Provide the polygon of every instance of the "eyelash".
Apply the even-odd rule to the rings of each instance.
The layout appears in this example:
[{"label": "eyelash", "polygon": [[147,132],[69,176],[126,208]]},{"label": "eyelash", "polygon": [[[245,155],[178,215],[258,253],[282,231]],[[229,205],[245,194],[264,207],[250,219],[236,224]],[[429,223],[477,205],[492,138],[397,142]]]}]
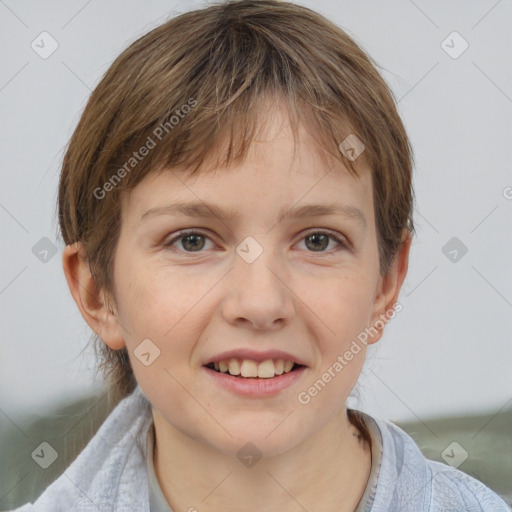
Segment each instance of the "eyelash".
[{"label": "eyelash", "polygon": [[[198,229],[190,229],[181,231],[173,238],[169,242],[164,243],[164,247],[174,252],[184,254],[201,254],[205,250],[197,251],[193,251],[177,250],[171,247],[174,243],[187,236],[193,234],[201,235],[212,241],[208,234]],[[339,237],[331,232],[323,230],[317,230],[305,234],[301,239],[301,241],[313,234],[319,234],[326,235],[330,238],[338,243],[339,247],[329,251],[318,251],[316,254],[332,254],[332,252],[336,252],[348,249],[348,245]],[[307,251],[314,255],[316,251]]]}]

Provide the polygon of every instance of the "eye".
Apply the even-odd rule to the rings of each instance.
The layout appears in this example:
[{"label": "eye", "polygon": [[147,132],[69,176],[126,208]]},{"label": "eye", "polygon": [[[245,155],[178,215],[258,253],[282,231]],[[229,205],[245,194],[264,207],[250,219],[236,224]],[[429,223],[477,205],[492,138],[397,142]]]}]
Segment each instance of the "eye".
[{"label": "eye", "polygon": [[347,244],[339,237],[330,232],[320,231],[315,231],[309,233],[304,236],[302,240],[305,240],[305,246],[312,250],[309,252],[329,252],[325,250],[329,245],[329,240],[334,240],[339,246],[333,250],[336,251],[347,248]]},{"label": "eye", "polygon": [[[180,231],[174,238],[164,244],[164,248],[170,248],[177,252],[192,252],[200,253],[205,247],[205,240],[212,240],[204,233],[197,230]],[[330,240],[334,240],[339,246],[332,251],[337,251],[348,248],[346,243],[339,237],[331,232],[321,231],[314,231],[304,236],[301,241],[306,241],[306,247],[312,252],[329,252],[325,250],[329,245]],[[178,248],[173,247],[178,241],[182,241]]]},{"label": "eye", "polygon": [[186,252],[201,252],[205,245],[205,239],[211,241],[207,235],[199,231],[195,230],[181,231],[177,236],[172,239],[164,244],[164,247],[168,248],[173,246],[176,242],[181,241],[181,248]]}]

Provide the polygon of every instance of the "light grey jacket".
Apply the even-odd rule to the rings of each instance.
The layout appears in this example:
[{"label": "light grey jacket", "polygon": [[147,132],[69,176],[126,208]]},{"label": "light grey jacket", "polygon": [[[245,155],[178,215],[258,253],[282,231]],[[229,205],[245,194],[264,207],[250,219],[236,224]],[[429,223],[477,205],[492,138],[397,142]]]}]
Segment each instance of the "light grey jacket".
[{"label": "light grey jacket", "polygon": [[[111,413],[85,448],[61,476],[51,484],[35,502],[18,508],[15,512],[149,512],[148,472],[146,462],[147,434],[152,422],[150,403],[138,385],[132,394],[121,401]],[[479,481],[460,471],[444,464],[426,459],[410,436],[388,420],[372,418],[379,428],[382,438],[382,458],[371,512],[510,512],[511,510],[501,498]]]}]

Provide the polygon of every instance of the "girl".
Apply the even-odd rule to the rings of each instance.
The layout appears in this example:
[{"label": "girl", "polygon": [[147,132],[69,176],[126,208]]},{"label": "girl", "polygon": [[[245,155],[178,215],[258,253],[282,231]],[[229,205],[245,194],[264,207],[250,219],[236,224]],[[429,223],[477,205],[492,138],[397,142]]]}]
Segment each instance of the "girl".
[{"label": "girl", "polygon": [[370,59],[345,32],[312,10],[286,2],[249,0],[223,2],[173,18],[135,42],[117,58],[91,96],[65,154],[59,189],[59,221],[66,245],[62,261],[68,284],[80,312],[95,333],[117,406],[79,456],[33,505],[21,506],[20,511],[273,511],[377,512],[384,511],[507,511],[507,505],[486,486],[454,468],[425,459],[411,438],[393,423],[344,406],[364,363],[367,345],[379,341],[386,323],[394,314],[407,269],[413,226],[412,151],[389,90]]}]

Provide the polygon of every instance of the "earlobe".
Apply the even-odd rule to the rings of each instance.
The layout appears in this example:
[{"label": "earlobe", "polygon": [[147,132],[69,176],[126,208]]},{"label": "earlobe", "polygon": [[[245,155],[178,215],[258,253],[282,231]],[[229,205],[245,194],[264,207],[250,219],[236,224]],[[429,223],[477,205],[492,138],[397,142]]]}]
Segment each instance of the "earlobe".
[{"label": "earlobe", "polygon": [[412,236],[407,230],[404,235],[403,242],[396,253],[385,276],[380,276],[373,305],[373,309],[370,326],[379,332],[368,339],[368,344],[376,343],[382,337],[385,325],[394,315],[393,313],[394,307],[397,302],[400,291],[408,270],[408,261],[412,240]]},{"label": "earlobe", "polygon": [[109,311],[106,299],[105,292],[97,287],[95,279],[90,270],[85,250],[81,242],[65,246],[62,257],[63,267],[68,286],[75,302],[85,320],[94,332],[111,348],[116,350],[125,346],[123,332],[115,311]]}]

